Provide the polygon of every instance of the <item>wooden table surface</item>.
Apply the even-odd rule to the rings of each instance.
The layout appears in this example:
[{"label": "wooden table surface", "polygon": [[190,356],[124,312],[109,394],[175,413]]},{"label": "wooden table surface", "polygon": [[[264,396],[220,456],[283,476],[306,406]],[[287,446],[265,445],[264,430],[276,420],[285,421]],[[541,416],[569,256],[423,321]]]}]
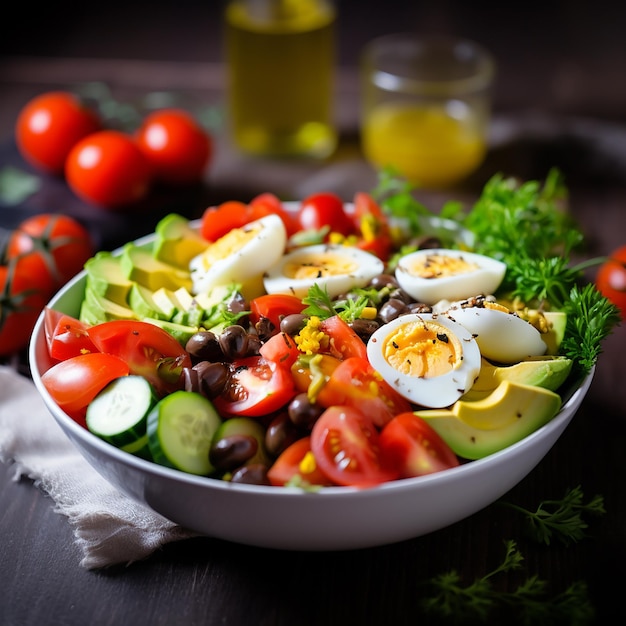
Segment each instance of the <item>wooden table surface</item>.
[{"label": "wooden table surface", "polygon": [[[55,512],[52,501],[27,479],[14,482],[12,466],[0,463],[0,623],[8,626],[109,624],[168,625],[329,625],[438,623],[425,620],[419,604],[428,592],[423,582],[454,568],[467,584],[497,566],[504,556],[503,540],[514,539],[525,557],[522,571],[503,575],[493,581],[498,591],[512,590],[524,578],[535,574],[548,582],[548,596],[555,596],[576,581],[585,581],[600,624],[614,623],[626,615],[623,599],[623,565],[626,559],[625,445],[626,441],[626,329],[621,325],[605,346],[591,390],[567,431],[534,471],[502,499],[533,509],[544,499],[560,499],[567,489],[580,484],[587,500],[598,493],[604,497],[607,514],[589,520],[588,537],[572,545],[539,546],[525,535],[523,517],[498,502],[465,520],[430,535],[394,545],[350,552],[324,553],[281,552],[240,546],[207,537],[168,545],[143,562],[103,571],[84,571],[67,519]],[[466,184],[448,193],[422,193],[420,199],[436,208],[448,197],[472,201],[489,175],[499,171],[527,178],[543,177],[551,165],[562,167],[571,193],[571,209],[590,240],[589,255],[605,254],[626,241],[626,178],[622,154],[626,129],[619,121],[508,110],[494,117],[492,149],[482,170]],[[92,80],[107,82],[120,99],[133,99],[148,91],[166,89],[180,92],[195,106],[221,107],[221,66],[209,63],[18,57],[0,61],[0,167],[9,164],[27,169],[15,151],[10,130],[20,107],[28,98],[42,91]],[[348,200],[356,190],[370,190],[376,183],[375,173],[361,160],[355,106],[357,95],[354,73],[344,72],[339,88],[338,111],[342,136],[339,152],[326,162],[278,162],[247,159],[233,151],[225,135],[217,131],[216,159],[203,187],[185,197],[177,209],[196,218],[207,205],[226,199],[246,199],[268,189],[289,200],[320,189],[334,190]],[[50,181],[22,210],[4,206],[0,212],[1,225],[9,226],[26,213],[48,208],[72,213],[103,229],[102,246],[109,248],[122,242],[103,216],[77,202],[60,181]],[[170,206],[169,199],[140,222],[131,222],[123,238],[147,233]]]}]

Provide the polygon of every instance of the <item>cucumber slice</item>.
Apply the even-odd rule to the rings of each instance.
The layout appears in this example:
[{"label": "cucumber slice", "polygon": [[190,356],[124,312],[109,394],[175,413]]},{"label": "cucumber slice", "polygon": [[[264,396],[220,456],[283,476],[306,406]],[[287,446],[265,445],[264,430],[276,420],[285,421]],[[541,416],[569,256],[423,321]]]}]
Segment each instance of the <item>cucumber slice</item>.
[{"label": "cucumber slice", "polygon": [[97,436],[117,447],[135,449],[138,441],[146,435],[147,427],[147,415],[156,403],[158,399],[152,386],[145,378],[137,375],[131,375],[118,378],[109,383],[94,399],[87,408],[86,421],[88,429]]},{"label": "cucumber slice", "polygon": [[179,390],[160,400],[147,417],[147,429],[150,451],[155,463],[197,475],[207,475],[215,471],[209,459],[209,451],[213,437],[222,420],[210,401],[197,392]]}]

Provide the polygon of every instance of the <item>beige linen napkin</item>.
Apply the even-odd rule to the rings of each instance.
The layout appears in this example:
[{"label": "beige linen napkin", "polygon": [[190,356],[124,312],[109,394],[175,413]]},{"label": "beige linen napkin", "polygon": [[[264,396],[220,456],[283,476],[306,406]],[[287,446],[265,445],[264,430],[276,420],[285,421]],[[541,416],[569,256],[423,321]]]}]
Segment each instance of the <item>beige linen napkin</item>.
[{"label": "beige linen napkin", "polygon": [[76,541],[83,554],[80,564],[87,569],[95,569],[144,559],[164,544],[190,537],[194,535],[120,493],[93,469],[68,439],[46,408],[32,381],[7,366],[0,366],[0,461],[15,464],[15,480],[25,475],[53,499],[56,511],[66,516],[73,527]]}]

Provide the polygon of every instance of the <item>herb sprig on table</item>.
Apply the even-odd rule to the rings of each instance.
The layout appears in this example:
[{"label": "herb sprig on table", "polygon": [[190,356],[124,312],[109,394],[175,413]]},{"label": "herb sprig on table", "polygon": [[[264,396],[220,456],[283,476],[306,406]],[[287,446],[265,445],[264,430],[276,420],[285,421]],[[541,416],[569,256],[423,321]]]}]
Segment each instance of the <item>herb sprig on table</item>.
[{"label": "herb sprig on table", "polygon": [[[596,613],[589,598],[586,584],[582,581],[575,581],[563,591],[553,596],[549,594],[548,582],[537,575],[530,575],[512,590],[504,590],[494,584],[497,576],[522,569],[524,558],[515,541],[505,540],[505,557],[497,567],[465,585],[455,569],[433,578],[426,583],[429,594],[422,601],[422,607],[426,613],[456,624],[493,623],[487,620],[495,613],[506,616],[507,623],[582,626],[592,623]],[[535,512],[507,501],[501,503],[519,512],[527,519],[530,539],[548,546],[554,536],[566,546],[584,539],[588,526],[582,514],[600,515],[605,513],[603,497],[598,495],[585,503],[581,486],[567,490],[562,499],[541,501]]]},{"label": "herb sprig on table", "polygon": [[[584,281],[584,269],[605,261],[605,257],[592,259],[572,266],[571,255],[582,247],[583,234],[567,210],[568,193],[559,170],[552,169],[543,184],[538,181],[523,181],[497,174],[488,181],[476,202],[467,211],[460,202],[448,201],[438,214],[430,212],[414,198],[412,187],[389,170],[381,172],[378,187],[371,193],[391,220],[402,224],[407,241],[424,235],[424,216],[446,218],[472,236],[472,251],[501,260],[507,265],[507,271],[497,295],[521,302],[526,306],[543,310],[560,310],[567,313],[567,328],[560,352],[573,360],[578,375],[584,376],[590,372],[601,351],[601,343],[621,320],[619,309],[596,289],[594,285]],[[466,247],[467,236],[462,242],[444,242],[444,246]]]}]

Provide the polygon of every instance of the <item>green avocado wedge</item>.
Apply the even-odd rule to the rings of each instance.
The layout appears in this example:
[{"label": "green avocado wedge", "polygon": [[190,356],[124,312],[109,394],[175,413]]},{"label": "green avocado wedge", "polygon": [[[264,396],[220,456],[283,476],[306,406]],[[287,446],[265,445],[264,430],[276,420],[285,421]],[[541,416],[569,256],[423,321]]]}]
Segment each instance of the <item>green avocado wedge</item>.
[{"label": "green avocado wedge", "polygon": [[415,411],[415,414],[424,419],[434,428],[456,454],[464,459],[473,460],[485,457],[501,450],[519,441],[550,421],[558,412],[561,406],[561,397],[553,391],[540,387],[503,380],[492,393],[482,399],[473,401],[459,400],[448,409]]}]

